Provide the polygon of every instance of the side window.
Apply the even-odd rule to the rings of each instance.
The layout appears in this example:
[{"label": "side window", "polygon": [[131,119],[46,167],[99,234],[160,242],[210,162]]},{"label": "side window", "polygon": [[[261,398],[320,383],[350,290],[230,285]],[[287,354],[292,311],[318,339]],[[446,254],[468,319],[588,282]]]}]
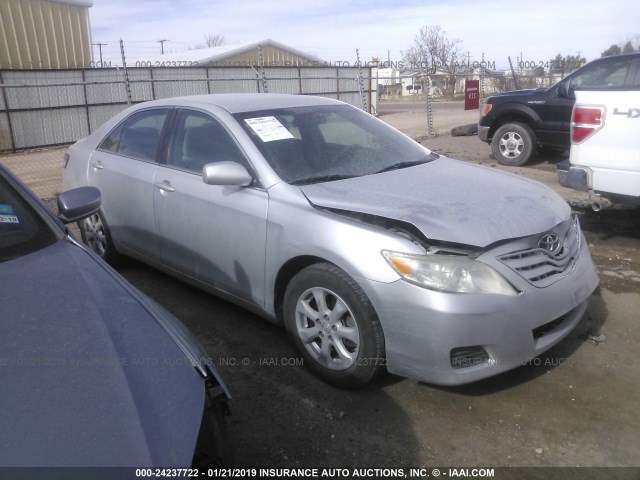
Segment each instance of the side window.
[{"label": "side window", "polygon": [[167,165],[199,174],[207,163],[223,161],[231,161],[247,165],[244,155],[232,137],[218,121],[203,113],[189,110],[180,110],[177,115],[170,141],[167,159]]},{"label": "side window", "polygon": [[117,153],[124,124],[124,122],[122,122],[103,140],[99,147],[99,149]]},{"label": "side window", "polygon": [[602,63],[587,69],[575,76],[571,81],[570,88],[574,89],[579,88],[593,87],[597,88],[610,87],[619,87],[624,86],[630,64],[630,60],[622,60],[620,61]]},{"label": "side window", "polygon": [[640,85],[640,61],[637,61],[636,64],[635,74],[635,78],[631,85],[634,87],[639,87]]},{"label": "side window", "polygon": [[161,139],[161,133],[169,111],[168,109],[154,109],[135,113],[129,117],[108,135],[103,141],[99,147],[101,149],[143,160],[155,161],[158,149]]}]

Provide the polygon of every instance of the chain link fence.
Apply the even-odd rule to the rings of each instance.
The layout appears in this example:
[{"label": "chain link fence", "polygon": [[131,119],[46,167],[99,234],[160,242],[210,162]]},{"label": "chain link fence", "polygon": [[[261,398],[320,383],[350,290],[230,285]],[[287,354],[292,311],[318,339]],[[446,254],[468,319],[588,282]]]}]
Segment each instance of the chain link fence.
[{"label": "chain link fence", "polygon": [[518,88],[536,88],[550,86],[560,79],[552,76],[521,76],[516,79],[505,75],[424,75],[419,79],[424,87],[418,95],[407,94],[406,84],[416,84],[416,78],[383,78],[370,68],[346,67],[271,67],[258,70],[252,67],[138,68],[127,69],[37,70],[0,70],[0,162],[8,166],[43,198],[54,196],[62,190],[62,163],[66,146],[88,135],[103,123],[131,104],[169,97],[216,93],[283,93],[317,95],[338,99],[375,114],[379,102],[399,100],[419,102],[418,115],[401,120],[399,128],[415,138],[428,137],[444,133],[453,126],[477,121],[478,112],[464,112],[461,101],[460,113],[431,108],[434,102],[463,98],[465,80],[480,80],[480,104],[489,95]]}]

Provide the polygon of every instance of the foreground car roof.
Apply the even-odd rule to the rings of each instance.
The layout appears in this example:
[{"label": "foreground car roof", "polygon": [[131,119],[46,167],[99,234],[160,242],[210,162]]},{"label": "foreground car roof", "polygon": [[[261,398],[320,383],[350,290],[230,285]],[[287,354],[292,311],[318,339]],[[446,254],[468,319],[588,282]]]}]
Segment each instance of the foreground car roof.
[{"label": "foreground car roof", "polygon": [[144,107],[174,105],[189,105],[193,106],[200,105],[202,106],[207,105],[218,106],[232,113],[237,113],[283,108],[307,106],[334,105],[342,105],[345,103],[335,100],[322,97],[300,95],[278,94],[268,94],[262,93],[248,94],[244,93],[242,94],[217,94],[177,97],[147,102],[143,102]]}]

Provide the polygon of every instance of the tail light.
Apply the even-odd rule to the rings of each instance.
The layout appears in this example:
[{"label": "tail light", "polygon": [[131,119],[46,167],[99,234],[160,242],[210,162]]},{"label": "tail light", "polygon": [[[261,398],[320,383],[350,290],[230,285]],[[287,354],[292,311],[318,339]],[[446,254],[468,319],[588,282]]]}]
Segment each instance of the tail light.
[{"label": "tail light", "polygon": [[582,142],[604,126],[605,106],[582,106],[576,105],[573,109],[571,123],[571,139],[572,143],[577,144]]}]

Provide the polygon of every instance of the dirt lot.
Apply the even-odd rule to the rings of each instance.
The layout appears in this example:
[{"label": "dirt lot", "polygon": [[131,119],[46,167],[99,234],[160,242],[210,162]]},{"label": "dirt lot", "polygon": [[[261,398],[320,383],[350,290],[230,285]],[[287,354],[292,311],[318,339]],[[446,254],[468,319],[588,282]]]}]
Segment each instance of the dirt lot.
[{"label": "dirt lot", "polygon": [[[535,467],[549,466],[640,467],[640,426],[637,401],[640,396],[639,316],[640,306],[640,210],[632,212],[607,210],[597,213],[582,209],[577,210],[602,282],[582,322],[566,340],[534,362],[500,376],[468,386],[447,389],[389,375],[368,388],[358,391],[342,391],[326,385],[307,372],[285,337],[283,330],[245,311],[131,260],[119,271],[143,291],[170,310],[196,334],[218,366],[233,395],[231,424],[238,467],[399,467],[403,466],[494,467],[504,466]],[[578,203],[585,197],[557,185],[554,166],[560,158],[539,158],[530,166],[522,168],[500,167],[490,156],[490,148],[475,137],[451,137],[443,134],[424,142],[431,149],[455,158],[514,172],[549,184],[571,202]],[[508,478],[640,478],[640,468],[611,471],[527,470]],[[405,123],[422,132],[421,117],[405,114],[391,114],[381,118],[406,131]]]}]

